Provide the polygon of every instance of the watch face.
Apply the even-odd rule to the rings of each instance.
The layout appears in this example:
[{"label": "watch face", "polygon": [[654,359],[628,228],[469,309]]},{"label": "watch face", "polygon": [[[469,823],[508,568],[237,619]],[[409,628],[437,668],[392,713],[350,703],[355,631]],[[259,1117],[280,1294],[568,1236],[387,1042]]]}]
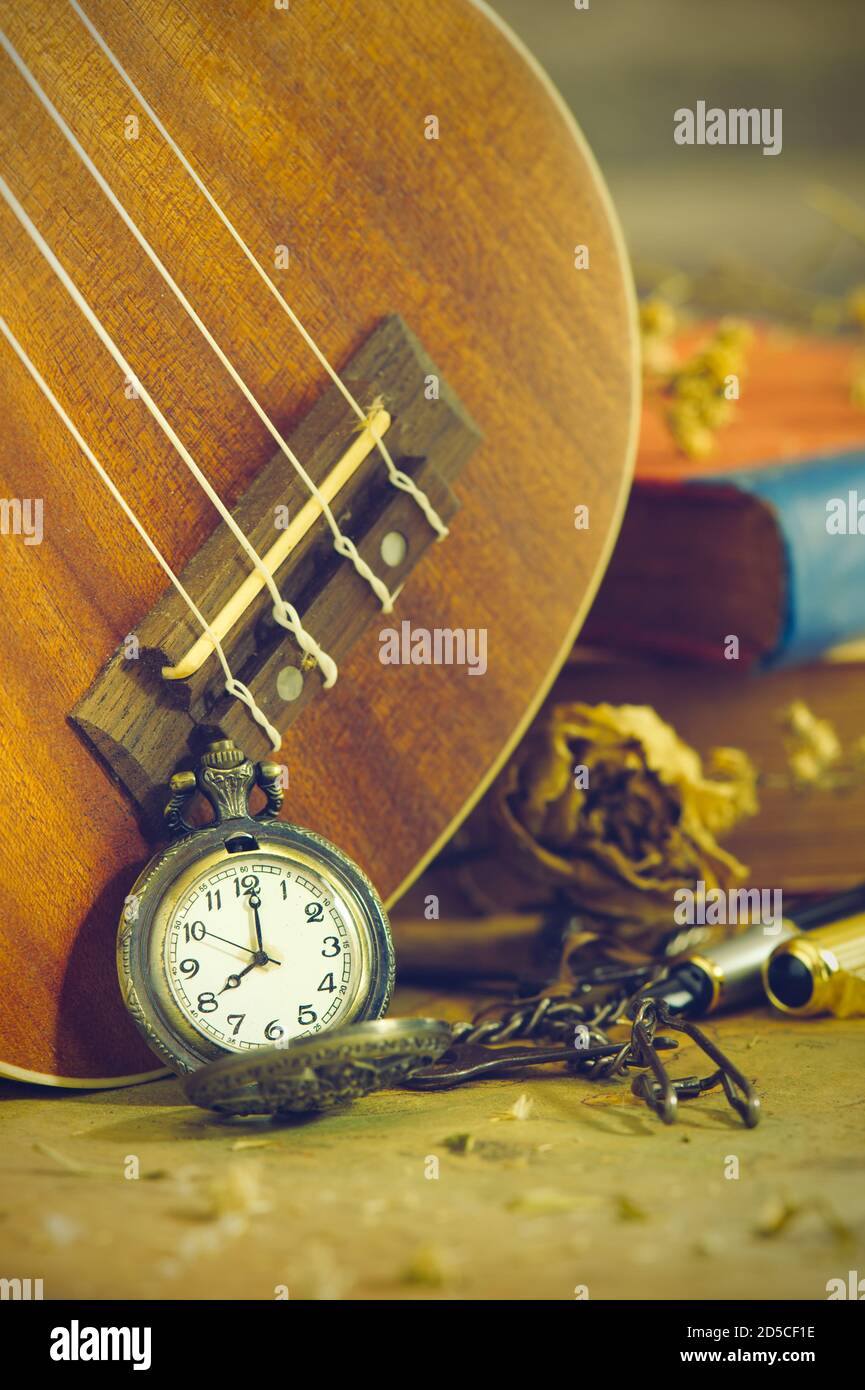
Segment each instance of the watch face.
[{"label": "watch face", "polygon": [[147,864],[128,897],[118,935],[118,972],[127,1008],[150,1046],[177,1071],[186,1073],[227,1054],[283,1046],[300,1037],[312,1037],[348,1023],[379,1018],[387,1008],[394,979],[394,956],[386,914],[374,887],[361,869],[333,844],[313,832],[294,825],[235,817],[183,836]]},{"label": "watch face", "polygon": [[161,945],[165,976],[174,1002],[194,1029],[222,1049],[238,1052],[275,1044],[336,1026],[351,1017],[368,958],[363,921],[353,894],[335,877],[326,864],[309,857],[261,850],[250,855],[225,857],[185,875],[163,920]]}]

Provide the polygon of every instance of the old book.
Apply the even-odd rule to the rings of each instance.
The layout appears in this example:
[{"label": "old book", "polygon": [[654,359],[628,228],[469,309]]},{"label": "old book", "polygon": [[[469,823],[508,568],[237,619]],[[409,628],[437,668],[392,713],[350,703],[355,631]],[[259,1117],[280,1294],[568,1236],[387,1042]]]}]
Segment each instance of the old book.
[{"label": "old book", "polygon": [[684,457],[671,438],[657,399],[646,403],[634,486],[615,553],[583,631],[586,644],[670,654],[698,661],[724,662],[731,636],[736,638],[742,664],[817,660],[826,650],[865,634],[865,413],[852,403],[850,390],[859,351],[851,342],[794,337],[761,330],[748,350],[733,422],[717,431],[715,452],[701,463]]}]

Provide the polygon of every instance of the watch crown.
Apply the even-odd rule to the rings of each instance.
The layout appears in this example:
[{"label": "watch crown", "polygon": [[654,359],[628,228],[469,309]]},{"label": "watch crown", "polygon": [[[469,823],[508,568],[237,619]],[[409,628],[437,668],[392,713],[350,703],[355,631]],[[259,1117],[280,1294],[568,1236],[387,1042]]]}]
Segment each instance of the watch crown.
[{"label": "watch crown", "polygon": [[[182,809],[197,790],[209,802],[215,817],[213,824],[234,820],[275,818],[282,804],[285,768],[272,762],[253,763],[232,739],[210,741],[200,758],[197,772],[184,771],[176,774],[170,780],[171,795],[164,813],[170,837],[193,834],[196,828],[185,820]],[[266,797],[266,807],[253,816],[249,806],[249,796],[257,784]]]},{"label": "watch crown", "polygon": [[203,767],[226,769],[236,767],[245,761],[245,754],[231,739],[211,742],[200,760]]}]

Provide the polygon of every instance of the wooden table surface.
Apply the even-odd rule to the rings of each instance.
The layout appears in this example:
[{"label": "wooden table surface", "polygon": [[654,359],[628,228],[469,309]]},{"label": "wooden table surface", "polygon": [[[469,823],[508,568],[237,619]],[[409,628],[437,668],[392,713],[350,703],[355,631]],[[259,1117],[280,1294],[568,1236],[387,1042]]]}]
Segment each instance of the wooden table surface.
[{"label": "wooden table surface", "polygon": [[[709,1022],[709,1031],[757,1083],[763,1098],[763,1123],[747,1132],[716,1092],[684,1104],[677,1125],[667,1128],[631,1095],[627,1082],[588,1083],[545,1069],[438,1093],[389,1092],[364,1099],[337,1114],[298,1123],[216,1120],[186,1104],[174,1079],[108,1093],[63,1093],[6,1084],[1,1091],[0,1276],[44,1279],[44,1298],[573,1299],[579,1287],[592,1299],[686,1298],[825,1299],[827,1281],[865,1268],[865,1187],[863,1177],[865,1023],[833,1020],[786,1021],[761,1010]],[[392,1012],[465,1017],[468,1001],[402,989]],[[682,1076],[702,1069],[688,1046],[671,1070]]]}]

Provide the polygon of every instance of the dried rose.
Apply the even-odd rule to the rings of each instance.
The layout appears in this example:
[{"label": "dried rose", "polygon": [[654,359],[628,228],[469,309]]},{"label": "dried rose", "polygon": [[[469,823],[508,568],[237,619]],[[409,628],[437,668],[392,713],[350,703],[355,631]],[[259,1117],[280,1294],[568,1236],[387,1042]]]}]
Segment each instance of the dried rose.
[{"label": "dried rose", "polygon": [[557,706],[533,729],[492,790],[484,808],[485,829],[496,847],[499,896],[511,888],[504,880],[512,873],[534,899],[559,889],[595,918],[605,918],[617,936],[645,946],[671,925],[675,890],[703,881],[707,888],[727,888],[744,879],[747,870],[716,841],[739,820],[757,811],[755,769],[744,753],[730,748],[712,750],[705,768],[700,758],[650,707],[573,704]]}]

